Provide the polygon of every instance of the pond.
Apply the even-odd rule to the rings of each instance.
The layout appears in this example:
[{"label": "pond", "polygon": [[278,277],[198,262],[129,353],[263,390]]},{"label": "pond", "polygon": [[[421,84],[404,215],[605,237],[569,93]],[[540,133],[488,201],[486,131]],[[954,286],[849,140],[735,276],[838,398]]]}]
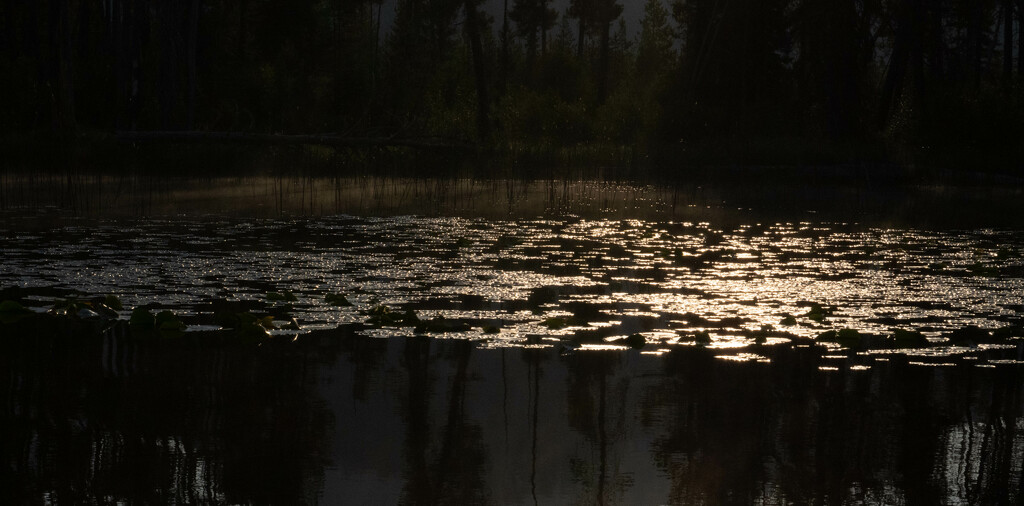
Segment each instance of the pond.
[{"label": "pond", "polygon": [[[670,192],[605,187],[593,199],[649,198],[651,212],[551,212],[488,216],[307,213],[198,212],[142,218],[121,212],[69,216],[55,211],[9,211],[0,230],[0,299],[18,301],[29,320],[7,318],[3,327],[3,492],[11,503],[205,502],[238,503],[486,504],[899,503],[1019,502],[1024,494],[1024,382],[1024,228],[918,225],[802,212],[767,213],[721,205],[696,207],[689,193],[672,213]],[[140,331],[133,314],[169,311],[181,328]],[[243,314],[261,323],[259,337],[239,339]],[[99,301],[109,294],[122,306],[101,319]]]}]

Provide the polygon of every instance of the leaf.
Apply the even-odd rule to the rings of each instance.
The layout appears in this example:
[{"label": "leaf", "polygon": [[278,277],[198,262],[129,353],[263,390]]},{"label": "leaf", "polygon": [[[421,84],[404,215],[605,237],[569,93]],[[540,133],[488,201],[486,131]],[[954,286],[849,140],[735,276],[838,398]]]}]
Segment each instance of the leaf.
[{"label": "leaf", "polygon": [[155,316],[147,309],[139,307],[134,309],[129,320],[129,325],[135,327],[144,328],[153,328],[155,325]]},{"label": "leaf", "polygon": [[111,294],[105,296],[103,303],[108,307],[116,311],[120,311],[124,309],[122,304],[118,297]]},{"label": "leaf", "polygon": [[266,297],[269,301],[278,301],[293,302],[297,301],[297,297],[290,291],[286,291],[284,292],[269,292]]},{"label": "leaf", "polygon": [[345,307],[352,306],[351,302],[347,300],[346,296],[342,294],[333,294],[329,293],[325,295],[325,300],[328,304],[339,307]]},{"label": "leaf", "polygon": [[0,302],[0,313],[11,314],[25,314],[33,312],[26,308],[21,304],[19,302],[11,300],[5,300],[2,302]]}]

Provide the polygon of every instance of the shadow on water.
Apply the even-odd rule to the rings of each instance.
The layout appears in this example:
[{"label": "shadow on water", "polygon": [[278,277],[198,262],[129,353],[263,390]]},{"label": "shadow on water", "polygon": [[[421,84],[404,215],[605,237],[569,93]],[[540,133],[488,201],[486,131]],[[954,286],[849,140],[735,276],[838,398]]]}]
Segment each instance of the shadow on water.
[{"label": "shadow on water", "polygon": [[966,360],[948,366],[918,365],[901,356],[875,359],[872,367],[822,367],[826,351],[813,347],[772,347],[761,363],[724,361],[711,349],[681,348],[659,355],[628,351],[559,352],[556,348],[485,349],[469,341],[412,337],[381,339],[359,336],[344,327],[260,346],[134,341],[117,334],[6,336],[0,362],[4,383],[0,438],[3,503],[130,503],[591,504],[980,503],[1017,503],[1024,497],[1021,462],[1024,457],[1024,368],[1018,365],[978,365]]}]

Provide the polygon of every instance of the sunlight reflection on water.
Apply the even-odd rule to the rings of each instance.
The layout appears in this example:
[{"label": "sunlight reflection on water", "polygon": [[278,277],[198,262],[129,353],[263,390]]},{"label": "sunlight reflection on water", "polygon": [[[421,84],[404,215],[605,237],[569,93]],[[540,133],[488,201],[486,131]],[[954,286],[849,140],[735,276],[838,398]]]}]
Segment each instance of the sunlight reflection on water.
[{"label": "sunlight reflection on water", "polygon": [[[1016,230],[942,231],[861,227],[826,223],[744,225],[720,230],[707,223],[567,218],[506,221],[453,218],[339,216],[310,219],[252,220],[228,219],[88,222],[30,234],[6,230],[0,276],[5,285],[60,288],[86,294],[118,294],[128,307],[152,303],[190,316],[209,300],[246,301],[280,307],[266,299],[268,292],[290,291],[298,298],[286,307],[303,327],[314,328],[365,321],[364,310],[379,304],[414,310],[423,319],[438,317],[470,323],[472,330],[452,334],[453,338],[492,341],[494,345],[523,345],[531,335],[600,339],[641,333],[649,343],[675,344],[679,332],[709,331],[714,349],[749,346],[755,334],[767,328],[764,344],[816,336],[827,330],[848,328],[884,335],[896,328],[921,331],[933,338],[969,324],[992,329],[1019,321],[1024,301],[1024,233]],[[334,307],[323,300],[326,293],[346,294],[353,307]],[[365,331],[376,336],[407,335],[410,329],[384,328]],[[814,304],[830,308],[821,318],[811,318]],[[484,321],[499,329],[497,334],[483,335]],[[544,323],[561,317],[566,324]]]}]

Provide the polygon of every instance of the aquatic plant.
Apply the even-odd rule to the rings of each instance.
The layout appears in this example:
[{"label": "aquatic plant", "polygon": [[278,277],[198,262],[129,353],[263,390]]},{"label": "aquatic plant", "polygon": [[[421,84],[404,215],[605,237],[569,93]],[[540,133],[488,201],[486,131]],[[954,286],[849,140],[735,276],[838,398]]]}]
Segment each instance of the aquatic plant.
[{"label": "aquatic plant", "polygon": [[768,336],[775,331],[773,325],[765,324],[757,331],[753,332],[752,336],[751,336],[754,340],[755,344],[764,344],[767,340]]},{"label": "aquatic plant", "polygon": [[454,320],[449,320],[441,316],[437,316],[429,320],[421,320],[415,326],[415,332],[420,333],[463,332],[471,330],[471,326],[467,323]]},{"label": "aquatic plant", "polygon": [[717,255],[713,252],[705,252],[698,255],[693,255],[685,254],[682,249],[677,249],[674,253],[672,258],[675,265],[680,267],[684,267],[693,270],[699,270],[705,268],[708,262],[717,259]]},{"label": "aquatic plant", "polygon": [[804,316],[811,320],[819,323],[824,321],[828,315],[831,315],[834,311],[835,307],[825,307],[817,303],[811,303],[810,308]]},{"label": "aquatic plant", "polygon": [[132,312],[129,321],[130,326],[142,329],[152,329],[155,325],[155,315],[147,309],[140,307],[136,307]]},{"label": "aquatic plant", "polygon": [[25,307],[19,302],[11,300],[5,300],[0,303],[0,324],[13,324],[34,314],[31,310]]},{"label": "aquatic plant", "polygon": [[709,345],[712,341],[710,334],[706,329],[701,331],[693,332],[688,332],[678,331],[680,342],[693,342],[699,345]]},{"label": "aquatic plant", "polygon": [[854,329],[845,328],[838,331],[831,330],[820,333],[815,339],[820,342],[834,342],[845,348],[857,348],[862,346],[862,336],[860,332]]},{"label": "aquatic plant", "polygon": [[637,349],[643,348],[646,343],[646,339],[642,334],[638,333],[634,333],[625,338],[625,343],[632,348]]},{"label": "aquatic plant", "polygon": [[162,337],[175,337],[181,334],[185,330],[186,326],[183,321],[172,312],[168,310],[161,311],[154,315],[150,310],[140,307],[136,307],[133,311],[129,321],[129,326],[133,333],[137,337],[144,337],[158,334]]},{"label": "aquatic plant", "polygon": [[352,306],[352,303],[347,299],[345,295],[341,294],[329,293],[325,295],[325,302],[331,305],[338,307],[345,307]]},{"label": "aquatic plant", "polygon": [[587,322],[582,319],[575,316],[558,316],[554,317],[550,317],[542,321],[540,324],[552,330],[557,330],[572,326],[582,326],[587,325]]},{"label": "aquatic plant", "polygon": [[111,294],[107,294],[104,298],[103,304],[112,309],[118,311],[124,310],[123,305],[118,297]]},{"label": "aquatic plant", "polygon": [[1005,246],[999,248],[996,254],[996,257],[1001,260],[1004,260],[1012,258],[1016,258],[1020,256],[1018,251]]},{"label": "aquatic plant", "polygon": [[558,290],[556,287],[548,286],[543,286],[532,289],[527,299],[527,303],[532,307],[536,307],[545,304],[556,302],[558,301]]},{"label": "aquatic plant", "polygon": [[998,276],[999,272],[998,268],[993,266],[984,264],[980,262],[976,262],[966,267],[969,273],[979,276],[989,277]]},{"label": "aquatic plant", "polygon": [[709,332],[705,330],[706,331],[700,331],[694,334],[694,341],[698,344],[702,345],[706,345],[711,344],[712,340]]},{"label": "aquatic plant", "polygon": [[564,328],[568,325],[566,317],[551,317],[542,321],[540,324],[552,330],[556,330]]},{"label": "aquatic plant", "polygon": [[973,345],[981,343],[987,343],[993,341],[993,336],[991,332],[974,325],[969,325],[953,331],[946,336],[951,344],[966,345]]},{"label": "aquatic plant", "polygon": [[[270,331],[277,328],[274,323],[275,317],[271,315],[259,315],[246,311],[241,312],[227,311],[221,311],[214,314],[214,322],[246,341],[255,342],[260,342],[264,339],[270,337]],[[294,322],[295,329],[299,328],[293,317],[290,322],[280,328],[290,328]]]},{"label": "aquatic plant", "polygon": [[501,332],[501,328],[499,326],[493,325],[486,325],[482,327],[482,330],[484,334],[497,334]]},{"label": "aquatic plant", "polygon": [[992,333],[993,338],[1001,341],[1013,338],[1019,338],[1024,337],[1024,327],[1017,325],[1010,325],[993,330]]},{"label": "aquatic plant", "polygon": [[891,338],[894,345],[898,348],[916,348],[929,346],[931,344],[924,335],[918,331],[912,331],[901,329],[894,329]]},{"label": "aquatic plant", "polygon": [[413,310],[409,309],[404,313],[397,312],[385,305],[378,305],[364,313],[368,316],[366,323],[373,325],[392,326],[415,326],[420,323],[420,319]]},{"label": "aquatic plant", "polygon": [[493,247],[494,250],[501,251],[517,245],[521,243],[520,239],[514,236],[502,235],[496,241]]},{"label": "aquatic plant", "polygon": [[403,314],[400,323],[404,326],[414,326],[420,322],[420,319],[416,313],[411,309],[407,309]]},{"label": "aquatic plant", "polygon": [[245,339],[252,340],[260,340],[270,336],[269,331],[275,329],[274,322],[274,317],[270,315],[262,316],[256,315],[249,312],[220,312],[215,315],[215,321],[224,328],[232,330],[239,336]]},{"label": "aquatic plant", "polygon": [[277,328],[285,330],[302,330],[297,321],[295,317],[289,317],[286,323],[285,323]]},{"label": "aquatic plant", "polygon": [[57,316],[78,318],[82,319],[99,318],[110,320],[118,318],[117,312],[100,302],[93,302],[74,299],[67,299],[65,300],[56,302],[46,313]]},{"label": "aquatic plant", "polygon": [[159,331],[169,332],[180,331],[184,331],[186,327],[183,321],[172,312],[167,309],[156,314],[154,318],[154,328]]},{"label": "aquatic plant", "polygon": [[269,292],[266,296],[267,300],[277,302],[294,302],[298,300],[296,296],[290,291],[285,291],[283,292]]},{"label": "aquatic plant", "polygon": [[780,325],[792,326],[797,325],[797,320],[793,315],[786,313],[780,322]]},{"label": "aquatic plant", "polygon": [[25,314],[32,313],[31,310],[23,306],[20,302],[12,300],[5,300],[0,303],[0,314]]}]

